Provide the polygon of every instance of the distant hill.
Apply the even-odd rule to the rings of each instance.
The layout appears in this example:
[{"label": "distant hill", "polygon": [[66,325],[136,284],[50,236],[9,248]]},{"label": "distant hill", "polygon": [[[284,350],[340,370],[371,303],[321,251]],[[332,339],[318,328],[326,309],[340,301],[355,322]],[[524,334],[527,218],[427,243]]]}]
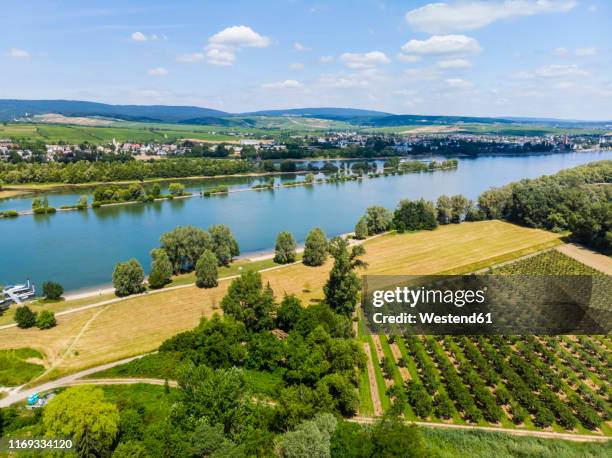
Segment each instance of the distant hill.
[{"label": "distant hill", "polygon": [[317,107],[315,108],[304,108],[277,110],[267,110],[245,113],[242,115],[269,116],[293,116],[332,119],[337,119],[359,117],[366,117],[389,116],[390,113],[368,110],[349,108],[323,107]]},{"label": "distant hill", "polygon": [[5,121],[22,118],[27,115],[38,115],[51,113],[60,114],[64,116],[95,117],[105,117],[132,121],[177,123],[188,119],[212,117],[225,117],[229,114],[219,110],[190,106],[142,105],[114,105],[92,102],[64,100],[21,100],[1,99],[0,104],[0,120]]}]

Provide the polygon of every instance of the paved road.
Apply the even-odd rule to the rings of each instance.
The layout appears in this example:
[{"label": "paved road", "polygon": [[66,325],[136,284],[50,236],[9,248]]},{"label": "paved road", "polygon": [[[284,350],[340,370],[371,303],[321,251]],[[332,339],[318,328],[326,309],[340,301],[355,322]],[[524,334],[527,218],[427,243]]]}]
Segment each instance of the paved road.
[{"label": "paved road", "polygon": [[98,372],[138,359],[147,355],[143,354],[98,366],[68,375],[32,388],[22,389],[22,387],[18,387],[13,390],[5,397],[0,400],[0,409],[15,403],[26,400],[31,394],[52,390],[72,384],[79,379]]}]

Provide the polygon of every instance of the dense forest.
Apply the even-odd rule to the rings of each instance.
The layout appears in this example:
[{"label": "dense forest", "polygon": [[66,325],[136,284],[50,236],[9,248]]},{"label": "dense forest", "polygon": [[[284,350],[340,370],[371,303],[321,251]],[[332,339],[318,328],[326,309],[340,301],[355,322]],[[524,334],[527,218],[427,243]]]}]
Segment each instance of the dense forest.
[{"label": "dense forest", "polygon": [[69,184],[134,180],[142,180],[156,178],[174,178],[196,176],[211,176],[235,174],[250,172],[255,170],[255,166],[247,161],[241,160],[219,160],[203,158],[182,158],[178,159],[166,159],[154,161],[94,162],[81,161],[74,163],[45,163],[41,164],[25,163],[16,164],[0,163],[0,180],[6,183],[14,184],[23,183],[65,183]]},{"label": "dense forest", "polygon": [[484,192],[478,199],[479,210],[489,219],[502,218],[522,225],[556,231],[570,231],[572,239],[606,253],[610,253],[612,249],[612,177],[612,161],[601,161],[561,171],[554,175],[516,182]]}]

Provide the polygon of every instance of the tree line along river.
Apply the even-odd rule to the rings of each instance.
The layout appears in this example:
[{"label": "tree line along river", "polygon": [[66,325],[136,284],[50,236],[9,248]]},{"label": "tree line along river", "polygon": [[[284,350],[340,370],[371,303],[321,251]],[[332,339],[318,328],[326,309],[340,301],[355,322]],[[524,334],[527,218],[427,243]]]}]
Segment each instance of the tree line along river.
[{"label": "tree line along river", "polygon": [[[612,152],[589,151],[576,153],[541,154],[514,156],[484,156],[473,158],[459,158],[458,169],[400,175],[346,182],[282,188],[273,191],[243,192],[211,197],[199,197],[114,206],[50,215],[37,215],[0,219],[0,285],[25,282],[28,278],[38,285],[47,280],[58,281],[69,291],[96,287],[109,284],[115,263],[135,256],[147,270],[150,264],[149,251],[159,245],[160,234],[177,226],[189,224],[205,228],[213,224],[227,224],[237,238],[242,254],[272,250],[277,232],[285,230],[292,232],[298,241],[302,243],[312,226],[319,226],[330,236],[352,231],[357,220],[369,205],[382,205],[392,210],[402,198],[435,200],[442,194],[451,195],[460,193],[474,200],[487,189],[524,178],[531,178],[594,161],[612,158]],[[232,189],[246,189],[266,179],[254,177],[232,177],[185,182],[187,192],[196,192],[220,184],[226,184]],[[50,205],[58,207],[76,203],[80,195],[91,194],[91,189],[48,193]],[[11,209],[26,210],[30,208],[32,196],[0,200],[0,211]],[[277,182],[285,183],[304,178],[290,175],[276,177]],[[449,158],[420,157],[425,160]]]}]

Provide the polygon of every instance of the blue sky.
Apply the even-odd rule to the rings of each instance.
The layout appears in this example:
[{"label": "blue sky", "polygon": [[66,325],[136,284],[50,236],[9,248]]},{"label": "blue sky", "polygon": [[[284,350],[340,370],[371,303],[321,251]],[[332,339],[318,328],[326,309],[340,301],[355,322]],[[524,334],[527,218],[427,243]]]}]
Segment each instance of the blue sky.
[{"label": "blue sky", "polygon": [[426,1],[318,1],[296,0],[274,1],[22,1],[4,0],[0,42],[0,98],[62,98],[118,103],[197,105],[235,112],[290,107],[335,106],[376,109],[396,113],[490,116],[526,116],[577,119],[612,119],[612,2],[605,0],[450,0],[434,3]]}]

